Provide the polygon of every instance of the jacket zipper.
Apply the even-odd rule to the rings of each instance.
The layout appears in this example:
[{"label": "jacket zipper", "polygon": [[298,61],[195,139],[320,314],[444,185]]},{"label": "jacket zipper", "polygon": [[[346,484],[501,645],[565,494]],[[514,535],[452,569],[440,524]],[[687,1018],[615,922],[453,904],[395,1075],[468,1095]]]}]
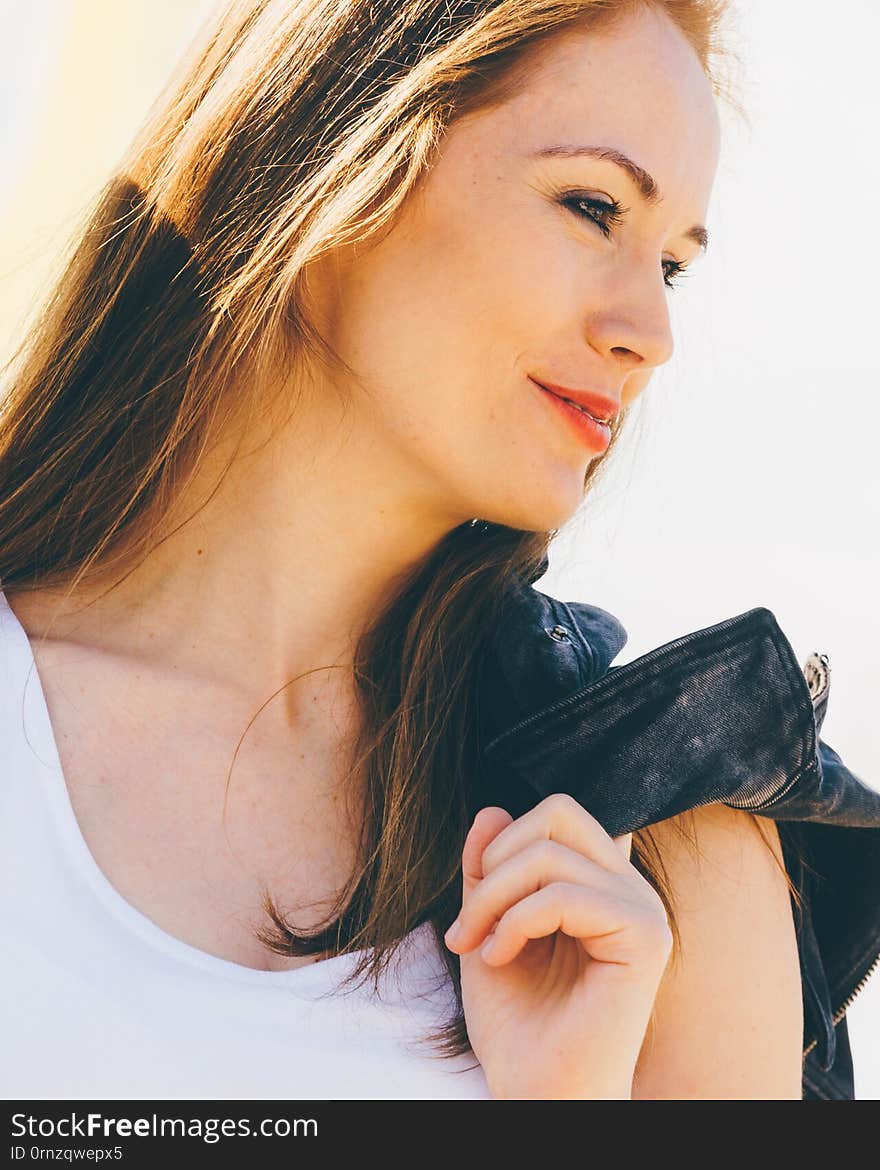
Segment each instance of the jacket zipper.
[{"label": "jacket zipper", "polygon": [[[866,985],[880,962],[880,952],[874,958],[869,967],[853,989],[847,996],[842,1004],[834,1013],[832,1019],[832,1026],[836,1027],[840,1022],[859,993]],[[802,1053],[805,1058],[818,1043],[816,1038],[811,1043]]]}]

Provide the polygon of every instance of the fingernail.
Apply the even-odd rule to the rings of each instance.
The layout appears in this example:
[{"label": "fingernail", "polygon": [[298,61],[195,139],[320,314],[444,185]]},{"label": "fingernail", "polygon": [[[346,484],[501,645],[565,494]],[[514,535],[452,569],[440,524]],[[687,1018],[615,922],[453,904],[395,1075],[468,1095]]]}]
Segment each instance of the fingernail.
[{"label": "fingernail", "polygon": [[457,918],[448,929],[444,936],[447,943],[455,943],[461,934],[462,928],[460,918]]},{"label": "fingernail", "polygon": [[480,952],[483,957],[490,955],[494,948],[495,943],[495,939],[494,935],[491,935],[480,948]]}]

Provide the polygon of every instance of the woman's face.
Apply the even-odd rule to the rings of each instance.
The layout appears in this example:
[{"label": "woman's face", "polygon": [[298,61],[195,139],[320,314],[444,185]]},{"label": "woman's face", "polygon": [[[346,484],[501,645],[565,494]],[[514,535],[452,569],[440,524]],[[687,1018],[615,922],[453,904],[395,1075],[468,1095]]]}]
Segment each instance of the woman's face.
[{"label": "woman's face", "polygon": [[[678,266],[696,262],[719,151],[720,126],[712,88],[687,40],[669,19],[646,7],[602,33],[567,30],[539,48],[528,80],[512,99],[452,124],[437,161],[382,241],[340,251],[314,284],[320,324],[342,357],[358,372],[358,382],[345,388],[352,441],[369,441],[377,452],[376,473],[387,473],[452,526],[474,516],[533,531],[561,527],[582,501],[585,473],[604,445],[536,382],[597,393],[624,407],[644,389],[653,370],[671,357],[670,286]],[[612,153],[631,160],[641,171],[613,161]]]}]

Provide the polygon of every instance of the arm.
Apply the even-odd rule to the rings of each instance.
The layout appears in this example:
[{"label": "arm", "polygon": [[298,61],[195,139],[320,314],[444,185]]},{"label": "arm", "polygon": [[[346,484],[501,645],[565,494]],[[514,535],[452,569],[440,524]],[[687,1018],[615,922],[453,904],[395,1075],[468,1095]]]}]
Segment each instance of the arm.
[{"label": "arm", "polygon": [[[803,1006],[797,943],[788,887],[773,857],[783,860],[775,823],[740,810],[714,803],[652,826],[650,831],[665,868],[682,942],[682,955],[671,957],[660,984],[634,1076],[632,1099],[801,1099]],[[695,832],[699,856],[680,838],[675,821]]]}]

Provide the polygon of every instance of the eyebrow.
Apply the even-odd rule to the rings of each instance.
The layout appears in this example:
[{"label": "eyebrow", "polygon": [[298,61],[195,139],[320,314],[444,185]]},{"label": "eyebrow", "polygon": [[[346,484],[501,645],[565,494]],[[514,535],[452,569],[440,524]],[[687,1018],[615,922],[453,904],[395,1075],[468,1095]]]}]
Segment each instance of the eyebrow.
[{"label": "eyebrow", "polygon": [[[557,145],[543,148],[533,153],[538,157],[589,157],[613,163],[625,171],[634,182],[644,201],[650,206],[658,205],[663,199],[655,179],[647,171],[622,152],[612,147]],[[696,224],[683,233],[684,237],[697,243],[705,252],[708,246],[708,232],[702,224]]]}]

